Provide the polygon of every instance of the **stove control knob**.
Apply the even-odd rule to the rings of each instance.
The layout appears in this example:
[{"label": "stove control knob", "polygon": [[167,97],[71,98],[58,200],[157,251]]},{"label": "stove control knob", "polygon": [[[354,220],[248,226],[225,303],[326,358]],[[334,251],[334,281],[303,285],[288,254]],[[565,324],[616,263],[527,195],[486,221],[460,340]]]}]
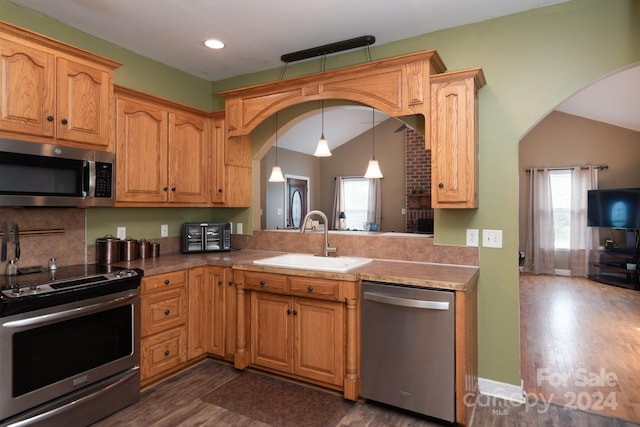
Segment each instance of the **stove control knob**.
[{"label": "stove control knob", "polygon": [[17,287],[13,289],[13,293],[16,295],[20,295],[22,292],[22,288],[18,287]]}]

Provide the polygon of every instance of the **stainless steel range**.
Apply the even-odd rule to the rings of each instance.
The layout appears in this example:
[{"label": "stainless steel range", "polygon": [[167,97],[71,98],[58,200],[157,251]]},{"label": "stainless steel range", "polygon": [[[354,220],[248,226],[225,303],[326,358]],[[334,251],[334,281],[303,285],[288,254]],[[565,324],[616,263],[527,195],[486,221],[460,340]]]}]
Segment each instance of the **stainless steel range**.
[{"label": "stainless steel range", "polygon": [[0,277],[0,426],[48,426],[88,425],[138,400],[140,395],[139,360],[139,286],[143,274],[142,270],[92,264],[58,268],[54,270],[22,275]]}]

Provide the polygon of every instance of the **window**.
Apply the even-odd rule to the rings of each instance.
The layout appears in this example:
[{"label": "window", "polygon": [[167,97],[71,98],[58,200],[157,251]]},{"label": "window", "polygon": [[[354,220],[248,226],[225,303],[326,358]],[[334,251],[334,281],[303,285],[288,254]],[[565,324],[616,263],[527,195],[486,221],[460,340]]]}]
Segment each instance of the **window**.
[{"label": "window", "polygon": [[572,179],[571,170],[552,170],[550,173],[550,180],[552,204],[554,231],[555,238],[554,243],[555,249],[564,249],[568,250],[570,247],[570,229],[571,207],[571,191]]},{"label": "window", "polygon": [[343,186],[342,190],[344,198],[344,203],[343,210],[346,216],[345,223],[345,228],[358,230],[369,229],[366,226],[369,206],[370,184],[370,180],[366,178],[361,178],[344,178],[342,182]]}]

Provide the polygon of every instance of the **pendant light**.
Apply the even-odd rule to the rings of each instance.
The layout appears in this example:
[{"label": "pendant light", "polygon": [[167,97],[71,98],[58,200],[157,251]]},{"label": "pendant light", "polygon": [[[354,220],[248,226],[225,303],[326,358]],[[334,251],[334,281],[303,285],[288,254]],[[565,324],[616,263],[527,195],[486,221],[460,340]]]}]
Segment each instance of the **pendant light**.
[{"label": "pendant light", "polygon": [[381,172],[378,161],[375,158],[375,111],[372,107],[372,157],[368,164],[368,166],[364,176],[366,178],[372,179],[373,178],[383,178],[382,172]]},{"label": "pendant light", "polygon": [[321,109],[322,125],[321,136],[313,156],[320,157],[326,157],[333,156],[328,146],[327,140],[324,135],[324,100],[321,100]]},{"label": "pendant light", "polygon": [[273,182],[280,183],[285,181],[282,171],[278,163],[278,148],[277,144],[278,140],[278,133],[277,116],[276,112],[275,119],[275,162],[270,176],[268,180],[269,182]]}]

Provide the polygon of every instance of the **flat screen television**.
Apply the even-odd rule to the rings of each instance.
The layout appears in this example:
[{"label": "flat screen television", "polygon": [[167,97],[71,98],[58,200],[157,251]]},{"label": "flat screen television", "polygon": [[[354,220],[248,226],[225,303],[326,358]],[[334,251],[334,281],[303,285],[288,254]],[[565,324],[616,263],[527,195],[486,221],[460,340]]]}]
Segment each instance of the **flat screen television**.
[{"label": "flat screen television", "polygon": [[614,189],[588,190],[588,221],[587,225],[593,227],[602,227],[624,229],[640,229],[640,188],[626,188],[622,189]]}]

